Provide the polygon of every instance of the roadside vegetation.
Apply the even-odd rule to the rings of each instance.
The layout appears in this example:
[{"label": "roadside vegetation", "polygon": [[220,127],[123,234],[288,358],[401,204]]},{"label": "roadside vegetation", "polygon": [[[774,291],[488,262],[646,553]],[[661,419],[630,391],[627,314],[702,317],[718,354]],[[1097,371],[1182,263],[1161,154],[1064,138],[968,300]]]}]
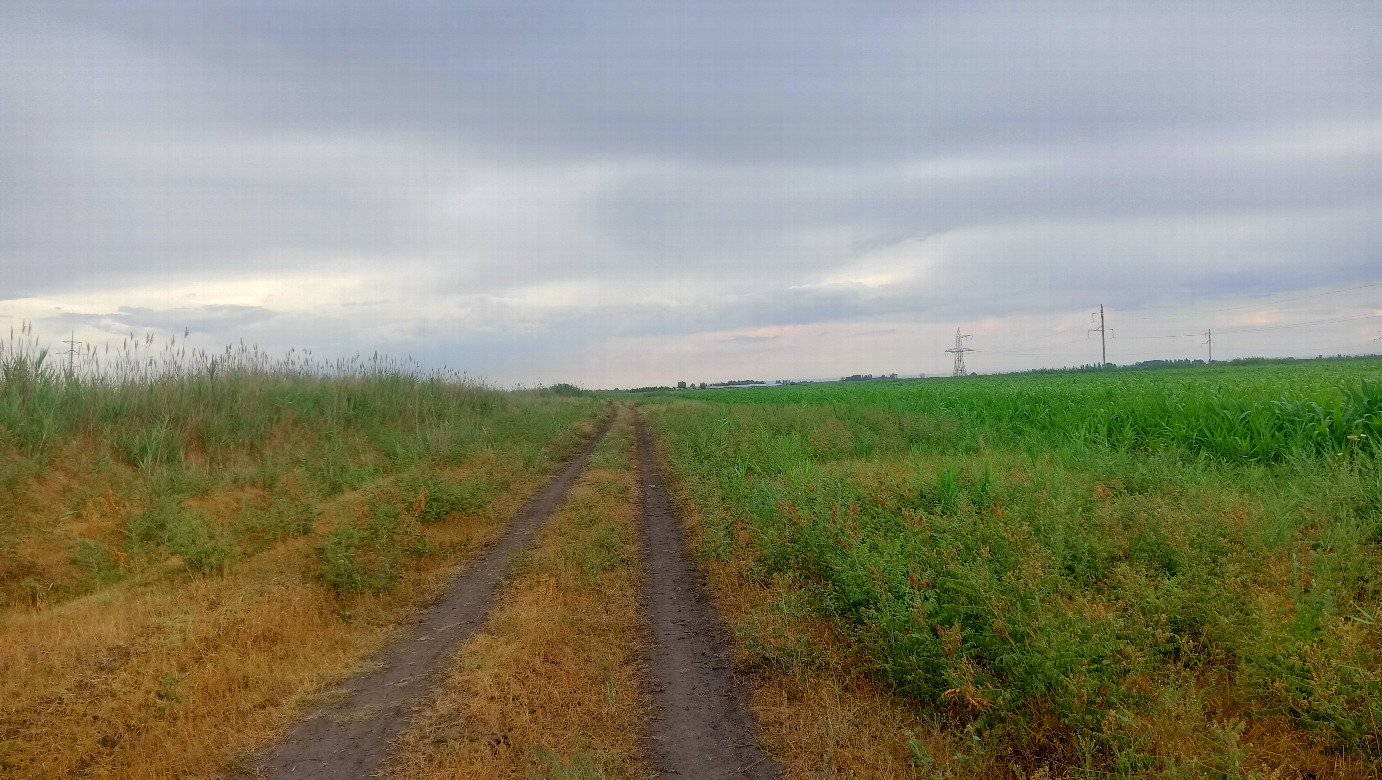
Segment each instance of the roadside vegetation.
[{"label": "roadside vegetation", "polygon": [[402,739],[389,776],[403,778],[646,778],[654,776],[642,754],[643,725],[649,712],[646,692],[640,689],[638,655],[644,627],[640,618],[637,528],[638,495],[631,410],[623,408],[608,435],[595,448],[585,470],[561,508],[540,533],[535,548],[518,558],[484,631],[467,643],[450,664],[451,673],[420,717]]},{"label": "roadside vegetation", "polygon": [[[733,629],[764,744],[790,777],[1378,777],[1382,765],[1382,360],[1352,360],[729,389],[659,394],[642,400],[718,605]],[[274,359],[244,345],[212,356],[145,339],[56,362],[23,330],[0,348],[0,777],[213,777],[238,768],[346,675],[360,670],[407,617],[503,528],[544,477],[591,435],[605,402],[570,385],[515,393],[377,358],[323,364],[307,354]],[[641,740],[650,705],[639,684],[638,505],[630,410],[624,409],[565,504],[515,566],[484,633],[465,645],[390,766],[396,776],[647,777]]]},{"label": "roadside vegetation", "polygon": [[1000,377],[725,390],[650,401],[646,407],[693,516],[701,550],[744,657],[761,678],[755,699],[767,742],[795,775],[804,776],[850,768],[875,776],[1118,775],[1246,777],[1375,776],[1382,768],[1382,468],[1382,361],[1358,360],[1157,370],[1047,373]]},{"label": "roadside vegetation", "polygon": [[250,346],[210,355],[141,339],[113,356],[88,353],[70,371],[22,331],[0,348],[0,775],[31,777],[210,777],[281,731],[319,689],[357,667],[387,638],[392,627],[500,529],[553,465],[564,460],[592,430],[602,403],[578,392],[496,391],[457,375],[423,374],[413,366],[378,359],[322,364],[303,354],[272,359]]}]

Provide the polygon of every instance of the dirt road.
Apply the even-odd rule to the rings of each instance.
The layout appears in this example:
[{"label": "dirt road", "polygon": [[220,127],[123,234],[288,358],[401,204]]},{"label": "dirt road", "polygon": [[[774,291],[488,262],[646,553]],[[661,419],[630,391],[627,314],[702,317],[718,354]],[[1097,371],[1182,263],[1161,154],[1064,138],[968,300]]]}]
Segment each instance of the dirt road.
[{"label": "dirt road", "polygon": [[[648,432],[640,419],[637,423],[638,479],[641,493],[640,520],[644,553],[642,610],[647,620],[644,685],[653,703],[653,713],[645,729],[644,750],[653,769],[661,775],[694,778],[774,778],[779,769],[754,740],[754,723],[729,659],[730,637],[706,597],[702,575],[690,556],[680,517],[665,490]],[[482,628],[512,555],[528,547],[548,517],[560,506],[593,448],[608,433],[612,417],[566,467],[523,507],[506,533],[455,579],[438,602],[423,611],[382,654],[377,669],[343,682],[336,697],[293,727],[286,741],[265,751],[254,769],[254,776],[273,779],[370,777],[376,775],[394,742],[414,718],[418,706],[441,681],[438,674],[453,651]]]},{"label": "dirt road", "polygon": [[650,625],[651,640],[648,652],[648,683],[656,709],[648,728],[648,752],[654,766],[660,773],[687,778],[773,778],[778,768],[754,741],[754,728],[742,688],[736,684],[729,655],[730,637],[706,597],[703,577],[689,554],[680,517],[668,498],[648,432],[640,419],[638,423],[638,452],[643,509],[643,534],[647,558],[644,608]]},{"label": "dirt road", "polygon": [[394,642],[384,650],[377,669],[343,682],[338,700],[315,711],[291,730],[287,740],[267,751],[254,771],[257,777],[301,780],[372,777],[392,742],[411,720],[415,703],[437,683],[434,674],[453,650],[482,627],[490,603],[512,556],[529,545],[537,529],[561,503],[592,449],[611,427],[612,415],[579,453],[522,508],[508,530],[452,582],[438,602],[422,611]]}]

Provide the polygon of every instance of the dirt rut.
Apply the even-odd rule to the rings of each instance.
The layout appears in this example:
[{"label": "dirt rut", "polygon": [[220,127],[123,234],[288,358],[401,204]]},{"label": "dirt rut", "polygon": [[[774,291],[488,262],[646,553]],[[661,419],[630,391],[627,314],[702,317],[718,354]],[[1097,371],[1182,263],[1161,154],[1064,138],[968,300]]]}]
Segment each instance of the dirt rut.
[{"label": "dirt rut", "polygon": [[411,720],[415,703],[436,684],[435,675],[448,655],[483,626],[490,603],[512,556],[529,545],[536,531],[561,502],[594,446],[603,438],[613,421],[612,414],[580,452],[521,509],[508,529],[447,587],[440,600],[422,611],[380,655],[378,668],[341,683],[341,700],[318,709],[292,728],[286,741],[265,752],[252,776],[298,780],[312,778],[361,778],[375,775],[391,744]]},{"label": "dirt rut", "polygon": [[652,638],[648,650],[648,683],[655,709],[648,727],[648,753],[655,768],[661,773],[690,778],[774,778],[778,768],[754,741],[754,725],[741,687],[736,684],[730,658],[728,632],[706,598],[703,577],[689,555],[679,515],[668,498],[648,433],[640,417],[637,422],[638,455],[643,502],[642,529],[646,553],[645,610]]}]

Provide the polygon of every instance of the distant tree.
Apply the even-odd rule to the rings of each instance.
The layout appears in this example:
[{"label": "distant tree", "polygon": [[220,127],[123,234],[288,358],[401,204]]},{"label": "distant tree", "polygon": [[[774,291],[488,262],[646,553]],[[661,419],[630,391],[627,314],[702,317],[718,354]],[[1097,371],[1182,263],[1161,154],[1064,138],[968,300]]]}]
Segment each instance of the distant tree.
[{"label": "distant tree", "polygon": [[686,389],[687,387],[687,382],[683,381],[679,381],[677,384],[677,388],[680,389]]}]

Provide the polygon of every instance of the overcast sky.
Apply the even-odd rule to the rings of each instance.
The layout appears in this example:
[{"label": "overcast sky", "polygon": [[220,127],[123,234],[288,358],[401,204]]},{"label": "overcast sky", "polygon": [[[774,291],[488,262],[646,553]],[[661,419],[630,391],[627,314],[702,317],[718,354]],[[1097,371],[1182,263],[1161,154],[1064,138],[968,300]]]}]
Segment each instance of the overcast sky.
[{"label": "overcast sky", "polygon": [[238,341],[333,356],[380,351],[462,370],[501,386],[569,381],[593,387],[862,373],[947,374],[957,326],[972,335],[969,368],[983,372],[1097,362],[1099,345],[1089,314],[1105,304],[1111,362],[1206,356],[1202,333],[1213,327],[1215,358],[1375,351],[1382,315],[1382,4],[1359,2],[702,2],[284,2],[280,0],[65,2],[4,0],[0,15],[0,327],[30,321],[45,338],[100,342],[133,332],[184,333],[207,349]]}]

